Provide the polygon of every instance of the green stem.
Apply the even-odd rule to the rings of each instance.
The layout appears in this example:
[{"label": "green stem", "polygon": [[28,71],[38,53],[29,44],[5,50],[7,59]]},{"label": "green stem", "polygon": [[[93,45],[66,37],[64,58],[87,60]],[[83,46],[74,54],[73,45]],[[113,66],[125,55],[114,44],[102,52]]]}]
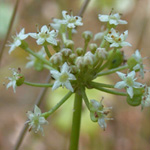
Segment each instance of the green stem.
[{"label": "green stem", "polygon": [[103,83],[92,82],[89,84],[93,85],[91,84],[96,84],[100,86],[101,87],[114,88],[114,85],[105,84]]},{"label": "green stem", "polygon": [[70,28],[68,28],[68,36],[69,40],[72,40],[72,29]]},{"label": "green stem", "polygon": [[112,69],[111,69],[107,71],[101,72],[96,75],[97,76],[110,75],[108,74],[116,73],[116,71],[124,70],[124,69],[128,68],[128,65],[125,65],[120,67]]},{"label": "green stem", "polygon": [[55,106],[47,112],[43,113],[42,116],[46,118],[47,118],[53,113],[66,101],[73,93],[71,91],[67,93]]},{"label": "green stem", "polygon": [[66,35],[65,33],[62,33],[62,39],[64,44],[65,44],[67,40]]},{"label": "green stem", "polygon": [[84,46],[84,55],[86,53],[89,41],[85,41]]},{"label": "green stem", "polygon": [[51,68],[52,70],[53,68],[51,66],[50,62],[36,53],[31,50],[30,48],[26,47],[20,47],[23,49],[27,52],[39,59],[44,63],[50,66]]},{"label": "green stem", "polygon": [[74,107],[73,117],[72,124],[71,138],[70,141],[70,149],[68,150],[78,150],[79,137],[80,131],[80,124],[81,118],[82,102],[82,96],[77,93],[75,94]]},{"label": "green stem", "polygon": [[90,85],[91,87],[104,92],[116,95],[127,96],[128,94],[127,93],[115,91],[111,90],[101,87],[102,86],[98,84],[100,83],[95,83],[94,82],[90,83]]},{"label": "green stem", "polygon": [[30,82],[26,81],[24,81],[24,84],[31,86],[38,87],[52,87],[54,85],[52,84],[47,84],[35,83]]},{"label": "green stem", "polygon": [[82,96],[86,105],[89,110],[90,110],[89,105],[89,101],[86,94],[85,89],[85,88],[81,90]]},{"label": "green stem", "polygon": [[44,48],[46,53],[49,58],[51,57],[51,55],[47,46],[48,45],[44,45]]}]

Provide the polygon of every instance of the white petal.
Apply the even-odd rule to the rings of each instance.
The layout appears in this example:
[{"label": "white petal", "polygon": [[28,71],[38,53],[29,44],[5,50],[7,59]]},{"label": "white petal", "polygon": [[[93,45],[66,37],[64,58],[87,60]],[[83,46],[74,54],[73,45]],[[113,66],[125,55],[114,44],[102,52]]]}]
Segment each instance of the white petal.
[{"label": "white petal", "polygon": [[98,118],[98,123],[103,130],[105,130],[107,126],[106,122],[105,122],[104,118]]},{"label": "white petal", "polygon": [[136,75],[135,71],[131,71],[133,72],[128,73],[128,77],[134,79],[135,75]]},{"label": "white petal", "polygon": [[56,70],[51,70],[50,72],[55,79],[58,80],[61,74],[59,74],[61,73]]},{"label": "white petal", "polygon": [[133,88],[132,87],[128,87],[127,90],[128,95],[129,93],[130,98],[133,98],[134,93],[133,92]]},{"label": "white petal", "polygon": [[49,30],[46,25],[42,26],[41,31],[41,32],[45,32],[43,33],[48,32],[49,32]]},{"label": "white petal", "polygon": [[123,20],[118,20],[118,24],[127,24],[127,21]]},{"label": "white petal", "polygon": [[125,81],[119,81],[121,82],[117,82],[114,87],[120,89],[124,88],[126,85]]},{"label": "white petal", "polygon": [[119,77],[123,80],[125,79],[126,74],[122,73],[117,71],[116,73],[117,73]]},{"label": "white petal", "polygon": [[14,44],[16,45],[16,47],[20,46],[21,45],[21,41],[19,40],[20,39],[16,40]]},{"label": "white petal", "polygon": [[69,71],[69,67],[67,63],[65,62],[61,68],[61,73],[68,72]]},{"label": "white petal", "polygon": [[103,22],[107,22],[109,20],[109,16],[107,15],[103,15],[99,14],[98,16],[99,20]]},{"label": "white petal", "polygon": [[71,83],[68,81],[67,80],[64,84],[66,88],[70,90],[72,92],[74,92],[74,88],[73,90]]},{"label": "white petal", "polygon": [[136,88],[143,86],[142,84],[138,82],[134,82],[134,85],[132,85]]},{"label": "white petal", "polygon": [[110,19],[109,22],[111,24],[118,25],[118,24],[117,20],[113,19]]},{"label": "white petal", "polygon": [[32,37],[33,38],[38,39],[38,34],[34,33],[29,33],[28,35]]},{"label": "white petal", "polygon": [[45,41],[45,39],[44,38],[40,38],[36,41],[38,45],[42,45]]},{"label": "white petal", "polygon": [[57,45],[57,42],[54,38],[50,37],[46,39],[47,42],[53,44],[53,45]]},{"label": "white petal", "polygon": [[120,45],[123,47],[124,46],[133,46],[129,43],[124,41],[122,42],[121,43]]},{"label": "white petal", "polygon": [[41,114],[41,111],[37,105],[35,105],[34,110],[34,114],[38,116],[39,115]]},{"label": "white petal", "polygon": [[26,68],[29,68],[33,66],[34,65],[34,61],[31,61],[26,64]]},{"label": "white petal", "polygon": [[56,80],[54,83],[54,86],[53,84],[52,90],[54,90],[58,88],[58,86],[59,88],[62,83]]},{"label": "white petal", "polygon": [[9,54],[11,54],[11,52],[17,47],[13,44],[11,45],[9,46],[11,46],[9,50]]},{"label": "white petal", "polygon": [[117,43],[113,43],[109,46],[112,47],[118,47],[121,46]]},{"label": "white petal", "polygon": [[73,74],[69,74],[69,78],[67,79],[72,80],[76,80],[76,78]]}]

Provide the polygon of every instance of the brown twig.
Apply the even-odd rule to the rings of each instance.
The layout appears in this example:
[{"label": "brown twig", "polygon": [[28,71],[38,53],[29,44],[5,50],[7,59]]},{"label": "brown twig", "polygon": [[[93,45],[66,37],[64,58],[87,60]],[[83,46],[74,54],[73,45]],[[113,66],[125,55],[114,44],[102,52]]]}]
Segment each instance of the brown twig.
[{"label": "brown twig", "polygon": [[16,0],[16,1],[13,13],[10,21],[8,30],[6,36],[2,45],[2,47],[0,51],[0,64],[1,62],[2,57],[5,47],[5,46],[9,37],[13,24],[15,19],[18,7],[20,0]]},{"label": "brown twig", "polygon": [[81,18],[86,9],[90,1],[91,0],[85,0],[85,1],[78,14],[78,16],[81,16]]}]

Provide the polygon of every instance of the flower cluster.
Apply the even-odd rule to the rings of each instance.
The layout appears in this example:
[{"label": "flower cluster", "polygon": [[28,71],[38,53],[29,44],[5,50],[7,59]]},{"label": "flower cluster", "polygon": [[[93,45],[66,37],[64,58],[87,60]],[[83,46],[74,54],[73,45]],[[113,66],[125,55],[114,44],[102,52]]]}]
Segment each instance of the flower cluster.
[{"label": "flower cluster", "polygon": [[[54,18],[50,26],[43,25],[40,30],[38,29],[37,33],[31,33],[25,34],[23,29],[14,38],[14,43],[11,43],[9,53],[11,53],[17,46],[23,49],[30,54],[27,58],[29,61],[26,66],[28,68],[33,66],[37,71],[41,71],[46,68],[51,75],[52,79],[49,84],[31,83],[24,81],[24,77],[19,72],[13,71],[13,77],[9,78],[10,82],[8,83],[7,88],[13,85],[14,93],[17,86],[23,84],[40,87],[50,87],[54,90],[60,87],[68,89],[69,93],[63,97],[61,101],[49,111],[42,114],[39,108],[35,105],[34,112],[29,111],[27,114],[29,120],[25,123],[28,123],[30,128],[36,132],[40,130],[43,133],[42,125],[47,124],[46,118],[52,114],[56,110],[67,100],[72,93],[75,93],[75,97],[80,97],[81,101],[83,98],[90,113],[91,120],[98,123],[103,130],[107,128],[106,120],[113,120],[107,117],[112,107],[104,107],[101,100],[100,102],[93,100],[89,101],[86,93],[86,89],[96,89],[108,93],[118,95],[125,96],[128,104],[132,106],[142,106],[142,108],[150,106],[150,87],[136,81],[137,79],[136,74],[138,71],[143,79],[145,70],[143,63],[143,59],[138,49],[133,55],[126,60],[122,49],[125,46],[132,46],[126,40],[128,36],[128,29],[121,34],[116,30],[116,26],[120,24],[127,24],[127,21],[120,19],[122,15],[112,12],[108,15],[99,14],[98,17],[101,22],[107,22],[107,28],[93,35],[92,31],[84,31],[81,38],[84,40],[84,45],[77,47],[72,36],[75,31],[77,34],[76,27],[84,25],[80,16],[73,16],[73,12],[62,11],[63,18],[61,19]],[[93,80],[100,76],[108,75],[115,73],[123,80],[111,85],[97,82]],[[41,50],[37,52],[32,51],[25,40],[28,36],[35,39],[38,46],[40,46]],[[121,92],[117,89],[122,89],[124,88],[126,92]],[[127,73],[122,73],[121,71],[126,69]],[[53,50],[54,51],[49,50],[49,45]]]}]

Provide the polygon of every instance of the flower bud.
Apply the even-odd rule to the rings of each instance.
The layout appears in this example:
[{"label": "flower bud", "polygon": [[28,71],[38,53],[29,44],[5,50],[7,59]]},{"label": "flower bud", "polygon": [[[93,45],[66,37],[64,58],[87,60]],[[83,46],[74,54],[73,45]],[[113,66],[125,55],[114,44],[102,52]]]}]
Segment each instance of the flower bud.
[{"label": "flower bud", "polygon": [[80,69],[84,67],[84,62],[83,64],[84,60],[84,57],[81,56],[77,57],[77,58],[75,62],[76,66]]},{"label": "flower bud", "polygon": [[62,63],[63,58],[62,57],[62,53],[61,52],[57,52],[59,53],[55,53],[50,59],[50,62],[55,65],[58,65]]},{"label": "flower bud", "polygon": [[94,56],[89,50],[84,56],[84,65],[91,66],[93,65],[94,61]]},{"label": "flower bud", "polygon": [[[128,66],[131,71],[135,69],[133,69],[134,67],[135,65],[136,67],[137,63],[137,62],[133,56],[131,56],[127,61]],[[134,71],[140,71],[138,70],[140,69],[136,70]]]},{"label": "flower bud", "polygon": [[82,37],[86,40],[85,41],[89,42],[93,37],[93,35],[91,31],[85,31],[82,33]]},{"label": "flower bud", "polygon": [[69,57],[72,52],[72,50],[68,48],[64,48],[61,50],[62,56],[67,57]]},{"label": "flower bud", "polygon": [[120,66],[124,60],[124,57],[123,52],[121,52],[118,48],[115,53],[114,55],[114,50],[109,51],[108,58],[108,59],[112,57],[113,54],[113,58],[112,58],[110,63],[108,67],[110,69],[115,68]]},{"label": "flower bud", "polygon": [[77,54],[72,53],[69,57],[69,59],[68,59],[70,63],[74,63],[77,56],[75,55]]},{"label": "flower bud", "polygon": [[96,49],[95,55],[99,60],[99,58],[106,59],[108,54],[108,52],[104,49],[106,48],[100,48],[100,47]]},{"label": "flower bud", "polygon": [[74,42],[72,40],[68,40],[64,43],[66,48],[68,48],[73,49],[74,45]]},{"label": "flower bud", "polygon": [[75,74],[79,71],[78,70],[77,66],[73,65],[71,67],[71,71],[74,75]]},{"label": "flower bud", "polygon": [[79,56],[83,55],[84,51],[83,48],[78,47],[76,50],[77,55]]},{"label": "flower bud", "polygon": [[89,46],[90,49],[93,54],[94,54],[97,48],[97,44],[93,43],[92,42]]}]

